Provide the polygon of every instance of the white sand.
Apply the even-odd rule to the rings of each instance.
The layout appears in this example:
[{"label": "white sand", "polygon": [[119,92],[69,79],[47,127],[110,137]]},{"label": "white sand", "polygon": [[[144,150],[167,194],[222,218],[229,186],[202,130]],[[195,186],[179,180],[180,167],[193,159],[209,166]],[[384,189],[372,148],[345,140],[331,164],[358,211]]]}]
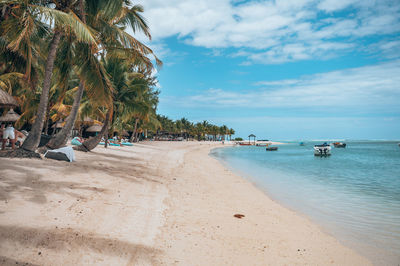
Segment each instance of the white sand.
[{"label": "white sand", "polygon": [[[369,265],[368,261],[342,245],[334,238],[326,234],[305,218],[277,204],[247,181],[230,172],[214,159],[208,156],[209,151],[215,144],[191,142],[151,142],[130,147],[97,148],[91,153],[76,153],[78,162],[70,163],[50,160],[8,159],[0,158],[0,265],[32,264],[45,265],[172,265],[291,265],[295,264],[310,265]],[[237,213],[246,215],[241,220],[232,216]]]}]

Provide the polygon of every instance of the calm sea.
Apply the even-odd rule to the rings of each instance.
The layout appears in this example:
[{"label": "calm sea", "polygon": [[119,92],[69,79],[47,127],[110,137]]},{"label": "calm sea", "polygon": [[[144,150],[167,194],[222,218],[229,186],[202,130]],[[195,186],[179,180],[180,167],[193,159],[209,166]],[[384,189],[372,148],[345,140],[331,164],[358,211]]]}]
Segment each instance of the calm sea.
[{"label": "calm sea", "polygon": [[265,147],[245,146],[238,146],[214,149],[210,154],[219,159],[229,168],[250,180],[263,190],[272,198],[287,207],[304,214],[321,226],[323,230],[331,234],[343,243],[369,258],[377,265],[400,265],[400,149],[398,142],[380,141],[346,141],[347,148],[332,148],[332,156],[323,158],[313,156],[313,146],[322,142],[305,142],[305,146],[301,146],[297,143],[291,143],[280,145],[278,151],[266,151]]}]

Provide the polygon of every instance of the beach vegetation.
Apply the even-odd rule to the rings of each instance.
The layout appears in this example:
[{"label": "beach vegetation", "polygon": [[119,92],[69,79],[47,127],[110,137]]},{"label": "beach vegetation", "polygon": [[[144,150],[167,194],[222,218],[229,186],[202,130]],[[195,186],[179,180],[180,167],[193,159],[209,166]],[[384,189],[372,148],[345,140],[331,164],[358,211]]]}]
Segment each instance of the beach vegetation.
[{"label": "beach vegetation", "polygon": [[79,149],[89,151],[96,147],[103,137],[107,139],[114,136],[129,137],[131,143],[148,136],[158,137],[164,134],[173,135],[181,139],[214,140],[223,140],[232,135],[228,127],[214,125],[206,121],[194,123],[185,118],[174,121],[157,113],[158,98],[157,79],[153,74],[156,67],[161,67],[162,63],[149,47],[139,41],[125,30],[129,27],[134,34],[141,33],[151,41],[150,30],[142,14],[143,8],[139,5],[133,5],[129,0],[81,0],[69,1],[63,0],[45,1],[5,0],[0,3],[0,88],[12,95],[20,105],[15,109],[22,114],[16,125],[29,133],[21,148],[22,151],[35,152],[43,135],[51,135],[50,139],[41,151],[63,147],[72,134],[82,136],[85,129],[94,124],[101,125],[101,130],[93,137],[83,142]]},{"label": "beach vegetation", "polygon": [[[0,58],[4,59],[0,69],[1,84],[19,100],[20,109],[23,113],[20,123],[27,127],[29,134],[21,148],[34,152],[38,146],[42,132],[47,133],[49,123],[65,119],[62,129],[46,144],[50,148],[57,148],[64,145],[69,137],[82,108],[103,111],[103,119],[109,114],[110,123],[103,121],[104,126],[110,124],[115,128],[128,121],[128,113],[149,121],[150,108],[142,107],[152,105],[141,101],[147,97],[144,89],[135,96],[135,104],[121,106],[120,90],[126,92],[116,80],[115,73],[109,73],[104,64],[117,61],[122,62],[125,68],[122,75],[129,76],[129,83],[136,76],[135,82],[148,81],[154,68],[153,62],[160,67],[162,63],[150,49],[125,31],[128,26],[136,33],[141,32],[151,40],[149,28],[141,14],[143,8],[139,5],[133,5],[128,1],[83,0],[75,1],[34,1],[12,0],[0,2],[0,30]],[[83,97],[86,101],[86,106],[82,106]],[[13,82],[17,77],[19,82]],[[19,84],[13,86],[12,82]],[[140,86],[136,85],[137,91]]]},{"label": "beach vegetation", "polygon": [[201,122],[194,123],[185,118],[180,119],[175,121],[165,116],[158,115],[158,119],[160,123],[159,129],[155,133],[155,138],[164,138],[167,136],[171,136],[171,139],[181,137],[184,139],[195,139],[199,141],[204,140],[210,140],[214,141],[221,140],[225,140],[227,135],[229,135],[229,128],[225,125],[220,126],[212,124],[205,120]]}]

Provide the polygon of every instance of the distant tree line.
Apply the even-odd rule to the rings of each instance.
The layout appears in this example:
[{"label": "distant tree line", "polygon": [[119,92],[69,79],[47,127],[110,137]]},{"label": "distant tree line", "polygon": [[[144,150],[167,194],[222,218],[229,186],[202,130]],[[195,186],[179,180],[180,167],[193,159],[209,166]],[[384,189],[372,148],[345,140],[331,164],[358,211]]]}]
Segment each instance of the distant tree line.
[{"label": "distant tree line", "polygon": [[231,138],[231,136],[235,134],[235,130],[224,125],[220,126],[214,125],[205,120],[201,122],[194,123],[185,118],[180,119],[175,121],[165,116],[161,115],[157,115],[157,119],[160,123],[160,128],[156,131],[156,136],[166,135],[177,136],[182,137],[186,139],[191,138],[199,140],[226,140],[229,136],[229,141]]}]

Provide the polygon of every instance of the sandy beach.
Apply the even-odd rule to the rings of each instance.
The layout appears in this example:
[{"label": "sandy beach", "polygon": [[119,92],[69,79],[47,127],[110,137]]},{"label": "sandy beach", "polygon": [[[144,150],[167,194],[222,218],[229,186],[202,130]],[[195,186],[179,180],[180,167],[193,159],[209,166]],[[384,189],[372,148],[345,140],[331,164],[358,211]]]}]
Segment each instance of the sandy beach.
[{"label": "sandy beach", "polygon": [[[369,261],[343,245],[304,217],[279,205],[248,181],[229,171],[215,159],[208,155],[210,149],[223,145],[204,142],[146,142],[130,147],[98,147],[91,153],[76,152],[77,162],[69,163],[45,159],[0,159],[0,265],[208,265],[370,265]],[[234,217],[235,213],[245,215],[241,219]]]}]

